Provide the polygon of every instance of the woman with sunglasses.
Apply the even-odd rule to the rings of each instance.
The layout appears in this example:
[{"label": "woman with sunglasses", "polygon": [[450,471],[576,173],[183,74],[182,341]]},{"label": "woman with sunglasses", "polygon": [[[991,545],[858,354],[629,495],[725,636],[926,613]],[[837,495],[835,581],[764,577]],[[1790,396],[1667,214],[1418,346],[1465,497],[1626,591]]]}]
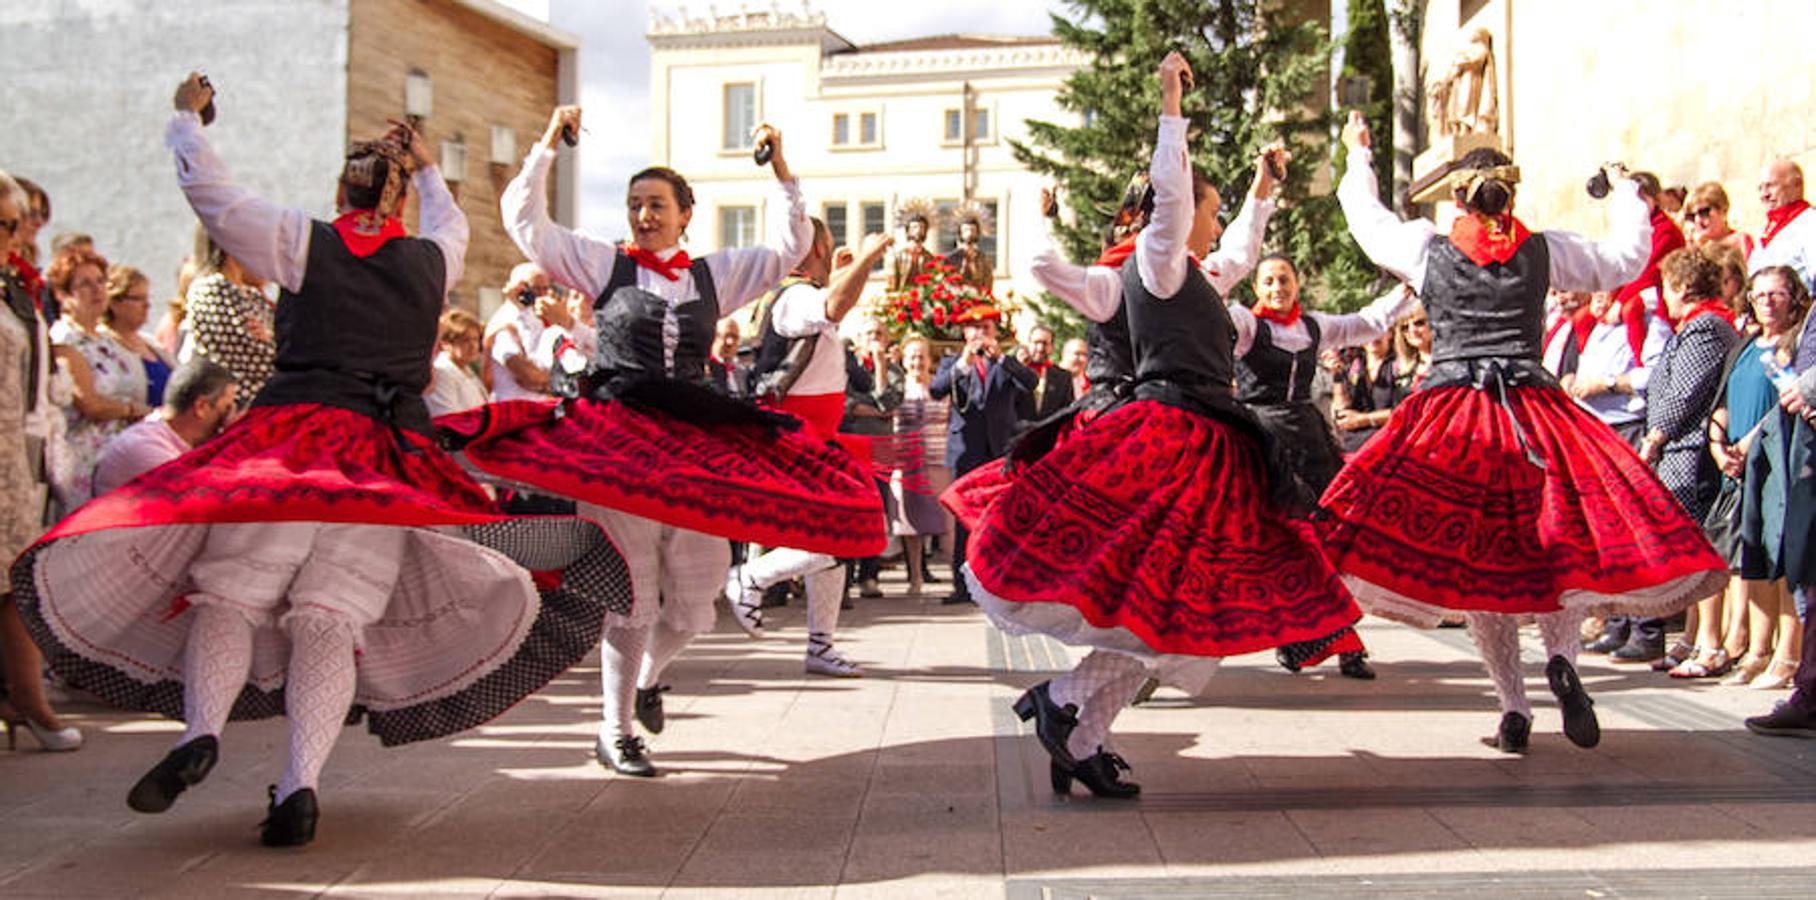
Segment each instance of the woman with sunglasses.
[{"label": "woman with sunglasses", "polygon": [[1375,262],[1421,289],[1433,337],[1433,368],[1415,395],[1395,410],[1383,432],[1353,457],[1321,499],[1328,516],[1319,523],[1326,551],[1365,610],[1425,627],[1465,612],[1504,711],[1491,745],[1511,754],[1527,750],[1532,720],[1524,689],[1517,630],[1520,616],[1536,615],[1546,647],[1548,681],[1562,708],[1565,735],[1579,747],[1596,746],[1601,728],[1574,667],[1583,615],[1606,609],[1663,616],[1682,608],[1725,580],[1726,568],[1692,519],[1616,433],[1571,401],[1540,362],[1548,290],[1612,290],[1641,271],[1651,239],[1648,211],[1632,178],[1620,178],[1613,207],[1616,237],[1598,243],[1564,231],[1532,233],[1512,214],[1519,171],[1505,155],[1489,148],[1469,152],[1451,175],[1452,195],[1463,213],[1445,236],[1424,220],[1403,221],[1380,203],[1372,167],[1370,134],[1360,113],[1353,113],[1343,133],[1351,164],[1337,191],[1353,236]]},{"label": "woman with sunglasses", "polygon": [[1684,220],[1686,236],[1692,246],[1718,243],[1734,247],[1746,256],[1750,256],[1756,244],[1755,238],[1750,234],[1734,230],[1729,223],[1730,201],[1721,183],[1710,181],[1699,185],[1690,192],[1684,206]]}]

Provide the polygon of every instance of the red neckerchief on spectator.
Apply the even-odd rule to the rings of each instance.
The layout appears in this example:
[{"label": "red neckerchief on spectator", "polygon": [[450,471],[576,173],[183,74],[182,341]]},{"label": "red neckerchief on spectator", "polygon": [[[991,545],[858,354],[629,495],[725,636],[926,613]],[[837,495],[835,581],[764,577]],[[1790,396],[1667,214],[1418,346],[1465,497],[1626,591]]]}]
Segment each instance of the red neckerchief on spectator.
[{"label": "red neckerchief on spectator", "polygon": [[352,210],[334,220],[333,225],[349,251],[355,256],[361,258],[369,257],[391,240],[407,235],[401,222],[396,217],[386,217],[381,220],[372,210]]},{"label": "red neckerchief on spectator", "polygon": [[860,363],[866,371],[873,372],[875,371],[874,357],[868,355],[860,357]]},{"label": "red neckerchief on spectator", "polygon": [[1042,360],[1040,361],[1028,364],[1028,367],[1039,376],[1043,377],[1049,369],[1053,367],[1053,363],[1048,360]]},{"label": "red neckerchief on spectator", "polygon": [[1766,247],[1780,231],[1801,213],[1811,205],[1802,198],[1791,203],[1783,205],[1767,212],[1767,226],[1759,238],[1759,244]]},{"label": "red neckerchief on spectator", "polygon": [[1296,300],[1290,309],[1283,312],[1272,308],[1261,302],[1257,302],[1251,311],[1257,317],[1280,325],[1284,327],[1290,327],[1299,321],[1302,311],[1301,305]]},{"label": "red neckerchief on spectator", "polygon": [[1714,315],[1733,325],[1735,321],[1735,314],[1723,301],[1717,298],[1702,301],[1689,308],[1681,321],[1677,326],[1677,330],[1681,331],[1697,318],[1705,314]]},{"label": "red neckerchief on spectator", "polygon": [[[1628,340],[1636,367],[1644,365],[1643,351],[1648,332],[1647,311],[1641,298],[1635,296],[1621,306],[1621,316],[1626,326]],[[1732,325],[1733,319],[1731,314],[1729,320]]]},{"label": "red neckerchief on spectator", "polygon": [[21,285],[40,307],[41,312],[43,288],[44,284],[41,273],[27,260],[15,251],[9,251],[7,263],[15,272]]},{"label": "red neckerchief on spectator", "polygon": [[1473,214],[1465,214],[1455,221],[1448,239],[1477,266],[1485,266],[1492,262],[1506,264],[1531,235],[1526,226],[1510,214],[1483,218]]},{"label": "red neckerchief on spectator", "polygon": [[1104,250],[1094,264],[1111,268],[1119,268],[1135,250],[1138,234],[1132,234],[1121,241]]},{"label": "red neckerchief on spectator", "polygon": [[666,261],[656,255],[634,244],[628,244],[623,247],[623,252],[635,261],[639,266],[657,273],[671,281],[679,281],[680,273],[686,271],[691,266],[691,261],[686,251],[678,251]]},{"label": "red neckerchief on spectator", "polygon": [[1654,313],[1667,322],[1672,321],[1662,295],[1659,267],[1664,257],[1673,251],[1686,246],[1686,241],[1681,230],[1668,214],[1659,209],[1654,209],[1650,217],[1652,229],[1652,247],[1645,266],[1637,278],[1623,286],[1616,292],[1614,300],[1624,308],[1628,301],[1648,288],[1659,291]]}]

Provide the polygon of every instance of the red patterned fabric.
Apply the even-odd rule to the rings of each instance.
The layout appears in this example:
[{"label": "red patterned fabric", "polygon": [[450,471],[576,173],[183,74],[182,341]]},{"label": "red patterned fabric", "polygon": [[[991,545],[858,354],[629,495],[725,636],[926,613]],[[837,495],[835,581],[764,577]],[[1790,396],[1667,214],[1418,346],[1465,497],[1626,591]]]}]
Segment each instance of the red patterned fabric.
[{"label": "red patterned fabric", "polygon": [[[1324,637],[1357,621],[1360,613],[1336,573],[1319,551],[1310,524],[1286,519],[1267,509],[1260,449],[1229,425],[1171,406],[1140,400],[1099,416],[1087,427],[1079,427],[1044,456],[1018,469],[975,521],[966,553],[972,574],[985,589],[1006,601],[1073,606],[1093,627],[1125,629],[1157,653],[1205,656],[1236,655]],[[948,505],[961,510],[992,483],[985,477],[948,491]]]},{"label": "red patterned fabric", "polygon": [[[1592,591],[1617,604],[1622,594],[1640,594],[1688,576],[1727,570],[1697,525],[1620,437],[1554,387],[1515,387],[1507,395],[1532,447],[1548,465],[1544,470],[1527,462],[1506,412],[1488,392],[1460,386],[1418,392],[1395,409],[1388,424],[1355,454],[1321,499],[1329,515],[1318,524],[1327,555],[1350,582],[1367,611],[1394,618],[1410,618],[1393,604],[1413,603],[1420,615],[1446,610],[1474,610],[1510,614],[1556,611],[1565,591]],[[1371,591],[1377,587],[1401,597],[1377,604]],[[1681,608],[1699,597],[1653,599]]]},{"label": "red patterned fabric", "polygon": [[43,537],[39,543],[107,528],[192,523],[307,521],[409,526],[479,524],[503,520],[488,495],[448,456],[419,434],[401,432],[415,453],[404,452],[390,428],[367,416],[326,405],[256,406],[219,437],[109,493],[93,499]]},{"label": "red patterned fabric", "polygon": [[581,398],[564,407],[554,401],[508,401],[436,419],[437,427],[476,438],[463,450],[470,464],[500,480],[692,530],[773,547],[787,547],[845,557],[866,557],[880,552],[886,542],[881,499],[866,467],[835,445],[800,432],[774,433],[758,426],[702,426],[662,412]]}]

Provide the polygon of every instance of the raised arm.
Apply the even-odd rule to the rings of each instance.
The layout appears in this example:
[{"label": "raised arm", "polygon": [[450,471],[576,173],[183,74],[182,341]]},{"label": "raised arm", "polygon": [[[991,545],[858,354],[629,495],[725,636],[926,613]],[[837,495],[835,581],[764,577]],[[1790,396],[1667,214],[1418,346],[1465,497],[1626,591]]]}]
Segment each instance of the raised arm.
[{"label": "raised arm", "polygon": [[1578,234],[1562,231],[1544,231],[1549,251],[1551,286],[1556,289],[1570,291],[1608,291],[1617,289],[1641,275],[1651,251],[1652,229],[1649,210],[1639,195],[1637,181],[1623,177],[1614,179],[1610,210],[1611,236],[1601,241],[1592,241]]},{"label": "raised arm", "polygon": [[1162,108],[1150,170],[1150,183],[1154,191],[1155,205],[1150,221],[1137,238],[1137,263],[1143,286],[1156,297],[1165,298],[1176,294],[1184,282],[1188,265],[1187,244],[1193,221],[1192,179],[1185,141],[1188,121],[1180,115],[1180,100],[1191,68],[1176,50],[1162,61],[1158,74],[1161,85]]},{"label": "raised arm", "polygon": [[[1120,277],[1115,270],[1102,266],[1078,266],[1066,260],[1058,251],[1049,224],[1046,244],[1036,253],[1031,271],[1036,282],[1093,322],[1103,323],[1113,317],[1121,301]],[[1050,212],[1056,202],[1051,188],[1042,188],[1041,195],[1043,221],[1051,223]]]},{"label": "raised arm", "polygon": [[778,205],[783,215],[772,218],[769,245],[718,251],[707,257],[715,282],[722,317],[764,295],[811,251],[813,231],[798,180],[793,177],[783,154],[782,131],[770,124],[758,126],[754,139],[757,144],[768,143],[772,151],[769,164],[775,176]]},{"label": "raised arm", "polygon": [[1367,344],[1389,331],[1397,319],[1411,309],[1418,299],[1410,286],[1401,284],[1394,287],[1354,314],[1331,314],[1312,312],[1307,314],[1317,316],[1321,330],[1320,349],[1339,349]]},{"label": "raised arm", "polygon": [[501,215],[507,232],[523,254],[556,281],[592,297],[600,295],[610,276],[618,250],[613,244],[579,234],[553,221],[548,214],[546,185],[549,169],[556,157],[556,145],[565,127],[579,128],[580,108],[575,106],[562,106],[555,110],[543,137],[527,156],[520,172],[507,185],[500,198]]},{"label": "raised arm", "polygon": [[1428,245],[1435,235],[1433,224],[1422,219],[1403,221],[1379,201],[1377,181],[1372,166],[1372,138],[1360,112],[1353,112],[1343,131],[1343,139],[1348,148],[1347,169],[1338,186],[1337,195],[1351,234],[1369,258],[1379,266],[1415,286],[1423,285]]},{"label": "raised arm", "polygon": [[199,74],[193,73],[177,88],[174,103],[176,110],[165,129],[165,144],[175,159],[179,188],[214,241],[250,273],[292,291],[299,290],[306,267],[311,219],[304,211],[280,207],[254,195],[233,181],[205,137],[198,111],[212,99],[213,90]]},{"label": "raised arm", "polygon": [[1238,214],[1225,231],[1217,247],[1201,263],[1201,269],[1219,295],[1227,297],[1234,288],[1252,272],[1260,257],[1267,225],[1276,208],[1274,168],[1282,171],[1291,158],[1283,144],[1276,143],[1265,148],[1256,156],[1256,174],[1250,193]]}]

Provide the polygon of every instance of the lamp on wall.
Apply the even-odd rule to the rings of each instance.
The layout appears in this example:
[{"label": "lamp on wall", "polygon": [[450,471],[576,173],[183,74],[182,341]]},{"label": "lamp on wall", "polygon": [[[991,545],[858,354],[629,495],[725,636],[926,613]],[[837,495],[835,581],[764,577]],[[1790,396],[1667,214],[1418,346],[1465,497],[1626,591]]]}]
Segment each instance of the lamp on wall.
[{"label": "lamp on wall", "polygon": [[444,180],[451,185],[457,185],[463,181],[468,161],[468,149],[457,134],[455,140],[441,142],[439,167]]},{"label": "lamp on wall", "polygon": [[404,116],[420,119],[429,117],[432,113],[433,97],[433,87],[430,75],[420,70],[412,70],[406,77],[404,85]]},{"label": "lamp on wall", "polygon": [[490,162],[495,165],[510,166],[516,162],[515,130],[505,126],[493,125],[491,129],[490,154]]}]

